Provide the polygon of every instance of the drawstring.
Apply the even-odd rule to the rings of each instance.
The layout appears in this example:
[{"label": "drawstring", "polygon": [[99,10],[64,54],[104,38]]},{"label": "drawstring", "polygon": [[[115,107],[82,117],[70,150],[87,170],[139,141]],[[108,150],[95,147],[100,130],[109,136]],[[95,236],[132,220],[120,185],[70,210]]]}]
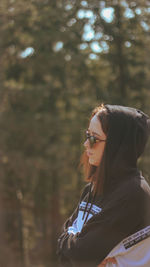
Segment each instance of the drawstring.
[{"label": "drawstring", "polygon": [[91,204],[88,210],[88,212],[87,210],[87,206],[88,208],[89,201],[91,194],[91,190],[93,183],[91,182],[89,190],[89,194],[88,198],[84,212],[82,219],[83,220],[85,216],[86,212],[87,211],[87,213],[83,226],[85,224],[88,218],[89,214],[91,210],[96,196],[96,191],[93,197],[91,199]]},{"label": "drawstring", "polygon": [[88,218],[90,212],[93,205],[93,203],[95,199],[96,194],[95,193],[91,201],[91,205],[87,213],[87,215],[85,219],[84,224],[85,224]]},{"label": "drawstring", "polygon": [[92,181],[90,184],[89,190],[89,194],[88,198],[85,209],[83,214],[82,221],[84,219],[86,211],[87,211],[87,209],[89,202],[91,191],[92,185]]}]

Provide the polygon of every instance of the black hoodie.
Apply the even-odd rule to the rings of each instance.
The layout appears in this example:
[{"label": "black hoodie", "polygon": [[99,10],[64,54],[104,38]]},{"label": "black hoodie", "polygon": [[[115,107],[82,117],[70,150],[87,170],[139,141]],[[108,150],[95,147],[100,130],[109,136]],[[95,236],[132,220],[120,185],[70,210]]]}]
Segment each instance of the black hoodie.
[{"label": "black hoodie", "polygon": [[62,233],[58,240],[58,248],[57,252],[61,266],[90,267],[95,267],[100,264],[114,247],[125,238],[150,225],[150,188],[148,184],[137,167],[137,160],[144,150],[149,134],[149,117],[141,111],[133,108],[126,107],[115,105],[105,105],[109,114],[109,126],[104,154],[105,154],[105,172],[104,191],[103,195],[95,195],[93,199],[92,188],[92,183],[85,186],[78,205],[71,217],[65,222]]}]

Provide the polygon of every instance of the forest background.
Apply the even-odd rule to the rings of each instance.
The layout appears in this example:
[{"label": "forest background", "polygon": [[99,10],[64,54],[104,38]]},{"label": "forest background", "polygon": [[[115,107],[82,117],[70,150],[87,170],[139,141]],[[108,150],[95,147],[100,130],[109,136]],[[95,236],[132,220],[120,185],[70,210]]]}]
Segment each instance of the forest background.
[{"label": "forest background", "polygon": [[[135,107],[141,109],[150,116],[150,2],[145,0],[134,1],[118,0],[107,1],[93,0],[1,0],[0,7],[0,80],[1,84],[0,93],[0,244],[0,266],[11,267],[57,267],[56,246],[58,236],[63,223],[76,206],[82,189],[85,183],[82,170],[78,168],[80,157],[83,151],[83,144],[89,117],[93,108],[102,103],[117,104]],[[139,162],[139,167],[146,179],[150,179],[150,142]]]}]

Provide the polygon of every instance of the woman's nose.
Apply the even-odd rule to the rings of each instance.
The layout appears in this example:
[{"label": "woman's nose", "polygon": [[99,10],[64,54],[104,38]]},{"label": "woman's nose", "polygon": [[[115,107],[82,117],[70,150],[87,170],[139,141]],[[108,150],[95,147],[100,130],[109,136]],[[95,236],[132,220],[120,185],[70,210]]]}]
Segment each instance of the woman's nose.
[{"label": "woman's nose", "polygon": [[86,147],[89,147],[89,140],[87,138],[83,145]]}]

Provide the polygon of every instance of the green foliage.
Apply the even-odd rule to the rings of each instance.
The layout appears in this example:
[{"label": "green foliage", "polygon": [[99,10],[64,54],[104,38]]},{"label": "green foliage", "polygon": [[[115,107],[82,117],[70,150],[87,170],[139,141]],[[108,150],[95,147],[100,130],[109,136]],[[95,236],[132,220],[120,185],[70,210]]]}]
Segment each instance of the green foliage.
[{"label": "green foliage", "polygon": [[[2,0],[0,12],[2,22],[0,28],[1,39],[0,46],[1,85],[0,96],[0,125],[1,136],[0,143],[1,165],[0,186],[3,215],[2,239],[4,244],[1,260],[5,266],[17,267],[42,266],[54,266],[57,237],[63,222],[76,206],[84,182],[82,174],[78,168],[80,157],[83,150],[84,132],[88,124],[88,120],[92,109],[100,103],[121,104],[138,107],[150,114],[149,101],[150,94],[149,89],[149,33],[148,29],[150,12],[147,1],[80,1],[50,0],[44,1]],[[148,144],[144,157],[140,160],[139,165],[145,172],[147,180],[150,176],[149,161],[149,153],[150,145]],[[110,23],[102,15],[103,9],[112,7],[115,15]],[[87,39],[83,36],[87,25],[93,28],[94,34],[93,38]],[[97,42],[101,49],[101,53],[92,49],[93,42]],[[85,16],[79,16],[80,11],[85,12],[93,12],[92,18]],[[8,253],[10,254],[10,260],[4,255]],[[92,59],[93,54],[96,58]]]}]

